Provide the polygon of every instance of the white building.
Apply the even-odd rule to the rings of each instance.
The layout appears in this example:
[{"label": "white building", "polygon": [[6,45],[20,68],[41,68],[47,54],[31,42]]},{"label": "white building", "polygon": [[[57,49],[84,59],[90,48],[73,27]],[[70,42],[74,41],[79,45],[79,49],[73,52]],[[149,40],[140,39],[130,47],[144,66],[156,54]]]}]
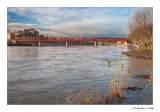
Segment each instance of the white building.
[{"label": "white building", "polygon": [[7,40],[8,42],[11,38],[11,34],[9,33],[7,33]]}]

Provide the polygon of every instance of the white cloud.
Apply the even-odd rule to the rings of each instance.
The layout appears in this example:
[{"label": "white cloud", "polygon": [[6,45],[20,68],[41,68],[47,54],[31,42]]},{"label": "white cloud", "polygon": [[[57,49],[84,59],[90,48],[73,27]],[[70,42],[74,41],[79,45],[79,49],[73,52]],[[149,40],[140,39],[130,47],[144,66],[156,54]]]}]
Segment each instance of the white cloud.
[{"label": "white cloud", "polygon": [[[35,28],[40,31],[41,34],[43,34],[55,36],[79,36],[80,34],[89,35],[106,35],[119,34],[126,35],[127,33],[126,26],[128,17],[112,16],[106,14],[113,13],[115,13],[113,9],[107,9],[106,7],[105,11],[103,8],[93,8],[81,9],[80,11],[76,8],[69,8],[71,9],[65,8],[8,8],[8,11],[13,12],[19,15],[20,16],[31,17],[35,19],[41,23],[40,25],[29,24],[17,23],[8,23],[8,31],[12,30],[28,28],[32,27]],[[123,10],[118,13],[126,12]]]},{"label": "white cloud", "polygon": [[116,33],[118,34],[122,34],[126,35],[126,31],[124,26],[120,23],[119,25],[117,20],[116,25],[108,22],[109,21],[102,20],[92,19],[94,20],[87,19],[80,22],[72,22],[61,24],[41,25],[27,24],[19,23],[8,23],[8,29],[9,31],[14,30],[21,30],[26,28],[30,28],[32,27],[36,29],[42,34],[56,36],[80,36],[80,34],[83,34],[87,36],[92,35],[90,36],[97,35],[112,35]]},{"label": "white cloud", "polygon": [[20,16],[25,16],[25,14],[27,10],[27,8],[8,8],[8,11],[13,12],[19,15]]}]

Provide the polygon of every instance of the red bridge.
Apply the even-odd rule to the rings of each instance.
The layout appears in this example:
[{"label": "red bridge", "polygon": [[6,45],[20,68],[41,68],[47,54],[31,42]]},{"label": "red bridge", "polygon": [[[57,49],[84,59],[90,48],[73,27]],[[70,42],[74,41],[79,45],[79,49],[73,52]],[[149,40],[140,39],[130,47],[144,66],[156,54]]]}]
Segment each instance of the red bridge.
[{"label": "red bridge", "polygon": [[17,41],[20,42],[24,41],[22,42],[28,41],[30,42],[35,41],[39,42],[39,46],[40,44],[40,42],[43,41],[49,41],[62,42],[66,42],[66,47],[67,45],[68,47],[68,43],[67,42],[95,42],[95,46],[96,46],[96,42],[116,42],[120,41],[127,42],[127,38],[103,38],[89,37],[84,37],[80,36],[82,37],[15,37],[16,42]]},{"label": "red bridge", "polygon": [[69,41],[67,42],[77,41],[81,42],[92,41],[102,42],[103,40],[103,42],[118,41],[127,41],[127,38],[103,38],[89,37],[15,37],[15,40],[18,41]]}]

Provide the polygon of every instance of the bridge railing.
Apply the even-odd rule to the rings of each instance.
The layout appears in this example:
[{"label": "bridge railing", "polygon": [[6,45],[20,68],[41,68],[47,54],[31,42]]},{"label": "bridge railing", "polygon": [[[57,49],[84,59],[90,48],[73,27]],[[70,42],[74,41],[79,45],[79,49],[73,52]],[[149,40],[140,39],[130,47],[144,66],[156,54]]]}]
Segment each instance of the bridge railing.
[{"label": "bridge railing", "polygon": [[18,41],[127,41],[127,38],[103,38],[89,37],[81,37],[83,38],[79,37],[16,37],[14,38]]},{"label": "bridge railing", "polygon": [[96,38],[96,41],[127,41],[127,38]]},{"label": "bridge railing", "polygon": [[16,37],[14,38],[18,41],[74,41],[78,40],[76,41],[81,40],[89,40],[87,41],[92,40],[96,39],[94,38],[96,37],[81,37],[83,38],[79,37]]}]

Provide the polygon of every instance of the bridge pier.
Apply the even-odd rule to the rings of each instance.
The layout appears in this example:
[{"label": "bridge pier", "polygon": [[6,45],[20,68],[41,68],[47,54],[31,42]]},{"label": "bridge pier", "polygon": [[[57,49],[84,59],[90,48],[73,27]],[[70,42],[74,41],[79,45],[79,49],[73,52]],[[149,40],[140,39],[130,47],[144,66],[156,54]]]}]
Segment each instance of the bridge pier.
[{"label": "bridge pier", "polygon": [[69,47],[68,41],[66,41],[66,47]]},{"label": "bridge pier", "polygon": [[126,47],[128,45],[126,40],[124,44]]},{"label": "bridge pier", "polygon": [[102,46],[102,42],[99,42],[98,45],[101,46]]},{"label": "bridge pier", "polygon": [[40,41],[38,41],[38,45],[40,48]]},{"label": "bridge pier", "polygon": [[97,43],[98,42],[94,41],[94,46],[97,47]]}]

